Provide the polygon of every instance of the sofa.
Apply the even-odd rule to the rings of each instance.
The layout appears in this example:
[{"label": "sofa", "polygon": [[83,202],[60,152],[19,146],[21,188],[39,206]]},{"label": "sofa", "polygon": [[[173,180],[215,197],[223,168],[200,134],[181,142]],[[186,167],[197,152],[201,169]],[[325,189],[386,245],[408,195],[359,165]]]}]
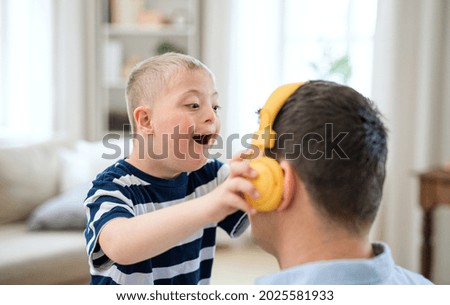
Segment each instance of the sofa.
[{"label": "sofa", "polygon": [[83,231],[86,223],[86,219],[83,201],[95,175],[123,155],[124,151],[116,151],[119,145],[105,145],[101,142],[71,141],[58,139],[44,142],[4,146],[0,146],[0,284],[89,284],[89,273]]}]

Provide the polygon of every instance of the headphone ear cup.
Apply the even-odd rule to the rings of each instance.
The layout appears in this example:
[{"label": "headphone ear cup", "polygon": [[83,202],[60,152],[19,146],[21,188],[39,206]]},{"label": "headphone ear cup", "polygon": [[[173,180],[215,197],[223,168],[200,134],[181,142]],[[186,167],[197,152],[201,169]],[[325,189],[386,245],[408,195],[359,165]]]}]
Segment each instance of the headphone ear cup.
[{"label": "headphone ear cup", "polygon": [[244,194],[246,201],[258,211],[266,212],[276,210],[281,202],[283,191],[283,181],[284,179],[282,170],[278,162],[272,158],[264,157],[260,157],[250,161],[250,166],[258,172],[258,176],[253,179],[249,179],[254,185],[260,195],[258,198],[254,199]]}]

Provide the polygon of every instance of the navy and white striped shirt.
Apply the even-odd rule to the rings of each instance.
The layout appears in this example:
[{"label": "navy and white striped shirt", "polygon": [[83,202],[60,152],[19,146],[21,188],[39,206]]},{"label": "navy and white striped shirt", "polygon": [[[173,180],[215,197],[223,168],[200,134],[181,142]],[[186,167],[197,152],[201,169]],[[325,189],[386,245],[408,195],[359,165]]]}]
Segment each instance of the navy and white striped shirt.
[{"label": "navy and white striped shirt", "polygon": [[101,249],[98,242],[99,233],[105,224],[116,217],[125,217],[129,218],[154,211],[205,195],[214,189],[225,180],[229,172],[228,166],[216,160],[211,160],[197,171],[190,173],[182,173],[177,178],[169,180],[151,176],[141,171],[124,160],[120,160],[96,177],[85,201],[87,216],[87,226],[85,232],[86,244],[89,261],[91,277],[91,284],[209,284],[215,250],[216,226],[222,227],[231,237],[239,236],[248,226],[248,220],[247,215],[240,211],[230,215],[219,223],[211,223],[166,252],[154,257],[132,265],[120,265],[110,260]]}]

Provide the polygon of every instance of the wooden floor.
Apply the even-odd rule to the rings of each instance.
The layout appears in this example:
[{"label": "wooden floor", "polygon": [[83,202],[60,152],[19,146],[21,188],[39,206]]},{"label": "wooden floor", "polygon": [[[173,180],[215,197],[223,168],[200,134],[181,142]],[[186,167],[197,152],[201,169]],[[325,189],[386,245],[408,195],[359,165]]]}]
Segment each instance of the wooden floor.
[{"label": "wooden floor", "polygon": [[228,242],[225,246],[220,243],[218,244],[212,272],[211,284],[216,285],[239,285],[254,284],[255,279],[273,272],[278,271],[278,265],[275,259],[257,246],[248,236],[240,237],[241,240]]}]

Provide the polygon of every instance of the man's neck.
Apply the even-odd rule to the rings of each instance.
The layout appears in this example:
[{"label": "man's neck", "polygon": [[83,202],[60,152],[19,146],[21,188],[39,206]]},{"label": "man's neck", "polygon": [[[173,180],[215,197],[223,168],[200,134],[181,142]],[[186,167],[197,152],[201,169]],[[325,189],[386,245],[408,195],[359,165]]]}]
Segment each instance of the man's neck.
[{"label": "man's neck", "polygon": [[282,248],[277,255],[277,258],[281,269],[284,269],[311,262],[340,259],[366,259],[373,256],[372,246],[367,237],[358,237],[338,233],[336,234],[320,237],[314,234],[305,238],[298,238],[295,242],[291,241],[289,245],[286,242],[284,249]]}]

